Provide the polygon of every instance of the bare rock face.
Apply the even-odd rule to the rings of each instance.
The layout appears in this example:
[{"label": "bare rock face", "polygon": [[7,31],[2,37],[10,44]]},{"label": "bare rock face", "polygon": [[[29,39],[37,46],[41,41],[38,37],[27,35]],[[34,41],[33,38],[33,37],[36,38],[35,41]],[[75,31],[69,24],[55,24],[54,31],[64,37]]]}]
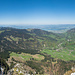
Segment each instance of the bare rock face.
[{"label": "bare rock face", "polygon": [[[27,74],[31,75],[30,74],[34,74],[35,70],[34,70],[27,66],[21,63],[16,63],[16,65],[14,65],[14,67],[10,70],[8,71],[7,75],[29,75]],[[33,73],[31,73],[31,72],[32,72]]]},{"label": "bare rock face", "polygon": [[67,71],[64,75],[75,75],[75,66],[74,66],[70,69],[72,70]]},{"label": "bare rock face", "polygon": [[3,65],[1,68],[0,66],[1,73],[0,74],[3,75],[5,67]]},{"label": "bare rock face", "polygon": [[70,69],[74,72],[75,72],[75,66]]},{"label": "bare rock face", "polygon": [[75,71],[74,73],[71,73],[71,75],[75,75]]}]

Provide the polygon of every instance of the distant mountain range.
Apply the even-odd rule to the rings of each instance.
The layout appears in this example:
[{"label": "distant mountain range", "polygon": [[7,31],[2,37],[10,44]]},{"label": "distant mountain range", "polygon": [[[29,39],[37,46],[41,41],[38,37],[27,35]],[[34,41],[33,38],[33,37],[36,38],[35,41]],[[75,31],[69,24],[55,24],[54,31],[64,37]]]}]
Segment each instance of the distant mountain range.
[{"label": "distant mountain range", "polygon": [[75,24],[59,24],[57,25],[0,25],[0,27],[10,27],[20,29],[40,29],[53,32],[57,33],[61,33],[66,32],[66,31],[72,29],[70,28],[75,28]]}]

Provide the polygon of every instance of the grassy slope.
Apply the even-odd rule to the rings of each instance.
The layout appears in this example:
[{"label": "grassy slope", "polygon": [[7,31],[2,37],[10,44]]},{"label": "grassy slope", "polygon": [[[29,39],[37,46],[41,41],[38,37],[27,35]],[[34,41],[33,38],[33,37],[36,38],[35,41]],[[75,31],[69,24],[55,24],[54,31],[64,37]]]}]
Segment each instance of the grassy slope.
[{"label": "grassy slope", "polygon": [[[11,47],[10,48],[10,49],[13,48],[13,50],[18,48],[19,46],[19,49],[22,48],[24,49],[27,48],[27,50],[32,48],[32,49],[36,48],[34,49],[39,49],[40,51],[41,48],[45,50],[41,51],[47,53],[49,53],[47,54],[54,56],[52,57],[56,57],[60,59],[67,60],[74,60],[74,56],[75,50],[74,52],[75,44],[74,46],[75,43],[73,42],[68,42],[67,39],[66,41],[63,33],[63,37],[60,36],[56,34],[51,32],[49,34],[49,32],[37,29],[34,29],[30,31],[32,32],[28,32],[24,30],[11,29],[9,33],[9,31],[5,32],[4,31],[3,37],[4,35],[4,39],[2,39],[6,41],[5,43],[3,42],[1,43],[5,45],[6,42],[8,42],[6,43],[11,45],[7,45]],[[63,50],[60,50],[58,53],[56,50],[58,47],[59,49],[58,44],[61,43],[62,43]],[[16,45],[14,41],[18,41],[20,43],[17,44]],[[31,36],[30,35],[30,34],[36,34]],[[70,50],[74,50],[71,52],[70,54]],[[44,49],[48,49],[49,50],[46,50]],[[65,36],[67,36],[66,34]],[[65,47],[66,45],[66,49]],[[9,47],[6,47],[8,48],[9,48]],[[54,50],[52,50],[53,48]],[[10,43],[11,41],[11,44]]]},{"label": "grassy slope", "polygon": [[17,57],[19,57],[23,60],[28,61],[26,60],[30,60],[30,58],[34,58],[36,60],[40,61],[44,59],[44,56],[39,54],[31,55],[32,54],[22,53],[20,54],[13,52],[11,54],[10,52],[10,57],[14,57],[12,56]]},{"label": "grassy slope", "polygon": [[75,60],[75,55],[71,52],[69,51],[71,50],[63,50],[59,51],[53,50],[48,50],[46,49],[40,52],[45,53],[46,53],[52,56],[52,57],[61,59],[67,61],[71,60]]}]

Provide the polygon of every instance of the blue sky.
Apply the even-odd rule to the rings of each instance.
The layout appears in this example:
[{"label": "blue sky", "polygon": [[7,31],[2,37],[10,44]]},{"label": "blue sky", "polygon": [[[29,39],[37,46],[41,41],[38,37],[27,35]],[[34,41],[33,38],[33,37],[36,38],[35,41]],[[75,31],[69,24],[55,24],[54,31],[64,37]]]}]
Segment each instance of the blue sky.
[{"label": "blue sky", "polygon": [[44,25],[49,24],[75,24],[75,0],[0,0],[0,24],[9,24],[13,25],[17,24],[15,25],[24,24],[34,25],[36,24],[41,25],[39,24],[43,25],[46,24]]}]

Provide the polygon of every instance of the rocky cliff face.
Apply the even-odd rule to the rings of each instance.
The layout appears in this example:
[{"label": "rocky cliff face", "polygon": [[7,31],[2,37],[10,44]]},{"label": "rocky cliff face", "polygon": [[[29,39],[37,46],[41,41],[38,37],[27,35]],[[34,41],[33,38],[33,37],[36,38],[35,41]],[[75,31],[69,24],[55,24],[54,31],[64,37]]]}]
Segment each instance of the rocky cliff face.
[{"label": "rocky cliff face", "polygon": [[7,75],[29,75],[27,74],[31,75],[29,74],[35,74],[37,72],[35,70],[28,66],[23,64],[24,63],[16,63],[13,67],[13,68],[8,71]]},{"label": "rocky cliff face", "polygon": [[72,69],[68,71],[63,75],[75,75],[75,66],[71,68]]}]

